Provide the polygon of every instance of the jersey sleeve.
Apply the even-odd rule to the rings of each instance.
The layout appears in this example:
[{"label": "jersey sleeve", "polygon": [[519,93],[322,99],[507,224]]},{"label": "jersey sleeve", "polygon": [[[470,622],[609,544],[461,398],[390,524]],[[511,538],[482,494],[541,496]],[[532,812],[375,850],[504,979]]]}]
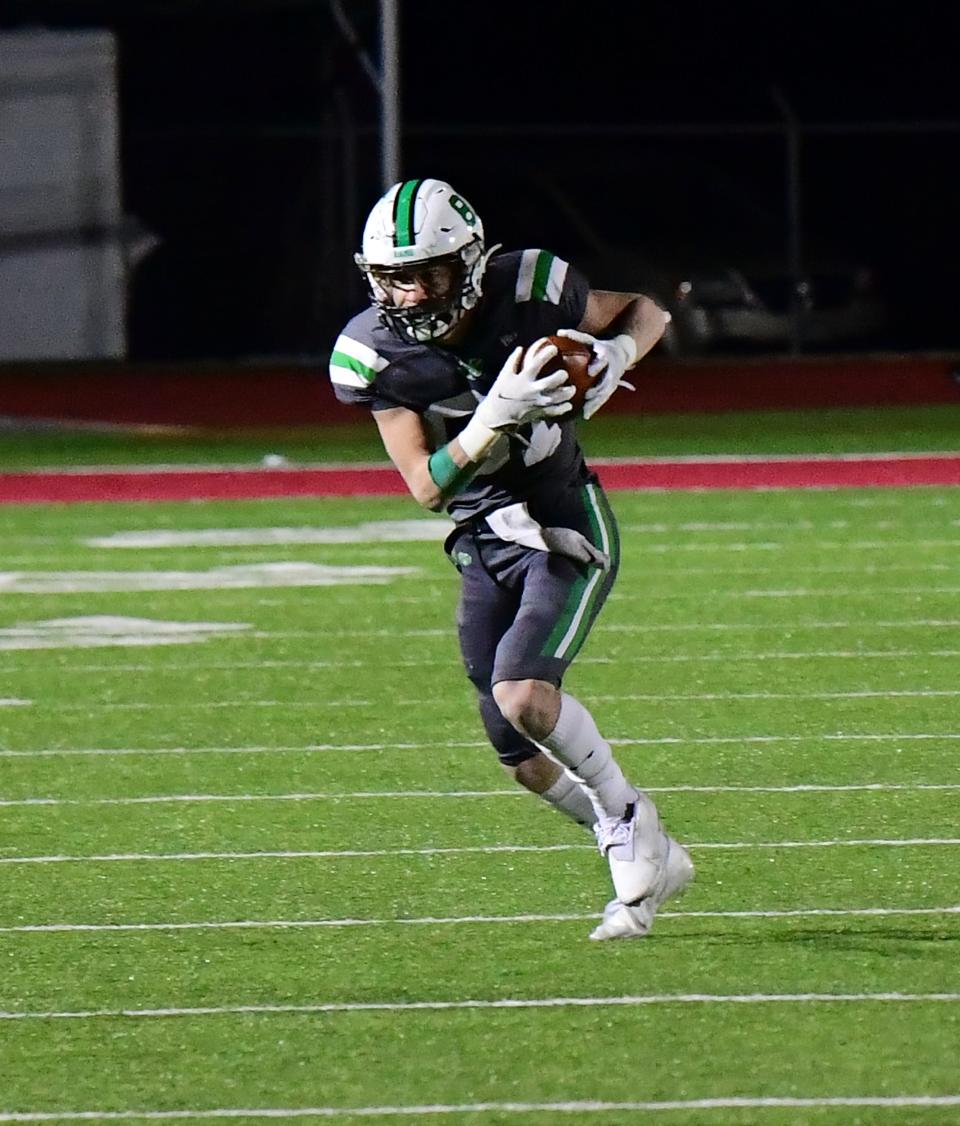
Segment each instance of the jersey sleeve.
[{"label": "jersey sleeve", "polygon": [[373,412],[401,407],[422,415],[438,403],[445,402],[467,390],[467,382],[456,357],[442,349],[402,341],[370,325],[370,317],[361,316],[350,322],[335,341],[329,361],[329,373],[336,397],[342,402],[362,407]]},{"label": "jersey sleeve", "polygon": [[379,354],[374,348],[344,332],[336,340],[329,361],[329,376],[337,399],[341,402],[362,407],[372,411],[389,408],[397,404],[382,399],[376,381],[379,374],[389,366],[389,360]]},{"label": "jersey sleeve", "polygon": [[515,300],[517,304],[538,303],[555,306],[555,316],[561,326],[576,327],[583,318],[590,286],[584,274],[563,259],[545,249],[527,249],[522,252],[516,279]]}]

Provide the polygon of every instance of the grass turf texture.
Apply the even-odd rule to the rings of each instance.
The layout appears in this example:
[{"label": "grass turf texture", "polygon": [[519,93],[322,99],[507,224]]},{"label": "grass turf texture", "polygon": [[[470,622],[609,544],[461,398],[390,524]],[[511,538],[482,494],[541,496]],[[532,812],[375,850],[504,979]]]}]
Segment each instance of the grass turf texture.
[{"label": "grass turf texture", "polygon": [[[624,538],[623,574],[566,686],[590,706],[631,776],[651,787],[672,830],[691,845],[699,877],[644,941],[591,945],[586,937],[608,894],[605,868],[581,830],[510,786],[485,746],[451,631],[457,579],[435,543],[117,550],[84,547],[83,539],[126,529],[328,525],[417,516],[413,501],[380,499],[3,508],[0,523],[6,570],[165,570],[284,560],[417,566],[419,573],[384,586],[96,594],[3,594],[0,626],[93,613],[250,624],[251,631],[184,647],[0,651],[0,699],[30,699],[29,706],[0,707],[0,798],[5,831],[0,858],[0,1010],[38,1015],[0,1021],[0,1114],[75,1110],[402,1107],[406,1105],[958,1094],[957,1000],[680,1001],[679,996],[958,994],[957,916],[935,910],[960,904],[956,844],[782,846],[786,842],[955,840],[960,834],[956,795],[958,786],[960,629],[957,607],[960,492],[920,490],[613,495]],[[820,1124],[958,1124],[960,1107],[767,1108],[453,1113],[424,1121],[500,1123]],[[673,996],[631,1005],[289,1011],[290,1006]],[[119,1015],[120,1010],[228,1008],[269,1005],[286,1011]],[[208,859],[82,859],[200,852]],[[291,925],[176,929],[169,924],[287,923]],[[732,912],[874,912],[869,914],[738,916]],[[893,448],[893,424],[874,433],[875,449]],[[928,435],[900,448],[948,448],[946,427],[940,445]],[[271,850],[335,855],[230,857]],[[784,448],[744,429],[755,450]],[[28,930],[59,924],[132,929]],[[57,856],[75,858],[41,864],[6,860]],[[825,435],[827,449],[860,448]],[[875,789],[784,790],[805,785]]]},{"label": "grass turf texture", "polygon": [[[960,430],[960,405],[919,406],[698,414],[600,415],[583,428],[583,439],[590,455],[635,457],[757,453],[780,454],[957,450]],[[0,442],[0,469],[21,470],[38,466],[152,464],[257,464],[269,453],[279,453],[294,463],[384,461],[384,453],[374,428],[364,419],[353,424],[298,430],[176,434],[150,431],[84,432],[45,429],[3,432]]]}]

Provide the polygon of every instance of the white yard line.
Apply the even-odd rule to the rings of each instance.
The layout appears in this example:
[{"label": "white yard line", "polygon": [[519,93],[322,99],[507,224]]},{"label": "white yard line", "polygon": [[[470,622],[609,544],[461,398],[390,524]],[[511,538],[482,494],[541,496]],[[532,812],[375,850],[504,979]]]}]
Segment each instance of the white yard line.
[{"label": "white yard line", "polygon": [[[150,756],[208,754],[303,754],[344,752],[417,751],[432,749],[472,749],[489,747],[485,741],[443,741],[433,742],[395,743],[277,745],[135,748],[49,748],[0,751],[0,759],[73,756]],[[850,734],[830,732],[810,735],[743,735],[690,738],[672,736],[644,738],[611,737],[607,740],[614,746],[668,746],[673,747],[726,745],[755,746],[783,744],[901,742],[944,742],[960,740],[960,733],[911,733],[907,732]]]},{"label": "white yard line", "polygon": [[[781,634],[785,631],[853,629],[860,634],[867,630],[879,629],[950,628],[960,627],[960,619],[944,618],[911,619],[869,621],[857,620],[830,620],[733,623],[714,622],[678,623],[649,623],[597,624],[593,632],[660,633],[691,632],[698,633],[756,631],[775,631]],[[269,638],[317,638],[321,633],[324,638],[384,637],[388,638],[411,637],[453,637],[453,626],[446,628],[415,629],[393,628],[363,629],[284,630],[269,632]]]},{"label": "white yard line", "polygon": [[[616,702],[634,700],[653,702],[680,700],[692,701],[701,700],[737,700],[846,699],[877,698],[881,699],[951,697],[960,696],[960,690],[912,689],[896,690],[890,689],[837,692],[804,692],[790,693],[768,692],[664,694],[619,694],[601,695],[591,694],[590,699]],[[429,701],[422,701],[423,706]],[[393,701],[397,703],[406,701]]]},{"label": "white yard line", "polygon": [[[1,934],[24,933],[32,934],[193,931],[202,930],[282,930],[398,926],[477,925],[591,921],[600,917],[595,913],[554,913],[493,916],[480,915],[444,917],[390,918],[344,918],[289,920],[242,920],[93,924],[75,923],[25,924],[0,927]],[[710,919],[739,920],[769,920],[832,917],[911,917],[960,915],[960,905],[939,907],[887,908],[872,907],[839,909],[821,908],[775,910],[703,911],[665,911],[657,913],[657,920]]]},{"label": "white yard line", "polygon": [[577,997],[471,999],[398,1002],[333,1002],[298,1004],[262,1004],[189,1007],[31,1011],[0,1011],[0,1021],[31,1020],[81,1020],[101,1018],[137,1018],[141,1019],[241,1015],[287,1015],[365,1012],[412,1012],[423,1011],[630,1007],[683,1004],[710,1005],[896,1003],[960,1003],[960,992],[908,993],[904,992],[853,993],[715,994],[699,993]]},{"label": "white yard line", "polygon": [[[242,793],[190,793],[101,798],[32,797],[15,799],[0,799],[0,808],[24,807],[103,806],[125,806],[174,804],[340,801],[346,800],[512,798],[523,797],[527,791],[515,787],[510,789],[478,790],[415,790],[295,792],[270,794]],[[822,793],[960,791],[960,783],[892,783],[872,782],[847,784],[743,785],[685,785],[644,787],[647,793],[664,794],[776,794],[780,795]]]},{"label": "white yard line", "polygon": [[[608,657],[577,657],[577,665],[610,665],[628,661],[632,664],[707,663],[715,662],[740,663],[755,661],[848,659],[860,660],[916,658],[920,657],[951,658],[960,657],[960,649],[911,649],[903,650],[736,651],[731,653],[659,654],[633,654],[620,660]],[[324,661],[320,660],[291,660],[180,662],[169,665],[161,664],[159,655],[156,663],[76,663],[69,666],[58,665],[57,674],[148,672],[152,674],[185,674],[200,671],[232,671],[278,669],[340,670],[350,668],[381,668],[383,659]],[[391,668],[451,667],[450,658],[443,658],[391,662]],[[28,669],[21,663],[14,666],[0,667],[0,675],[10,676],[20,673],[34,674],[34,670]]]},{"label": "white yard line", "polygon": [[[910,574],[945,573],[956,573],[957,563],[892,563],[884,561],[850,566],[816,566],[806,567],[785,562],[775,568],[756,565],[723,567],[723,576],[776,575],[782,577],[810,578],[816,576],[853,575],[870,578],[885,577],[902,571]],[[697,575],[707,575],[717,577],[717,566],[674,566],[667,563],[662,570],[645,569],[644,579],[672,580],[674,576]]]},{"label": "white yard line", "polygon": [[[383,699],[335,699],[301,700],[279,699],[245,699],[194,701],[172,700],[116,702],[89,701],[75,704],[58,702],[36,701],[35,707],[55,707],[58,712],[93,711],[218,710],[248,708],[281,708],[291,710],[306,710],[340,708],[383,708]],[[767,692],[685,693],[649,694],[645,693],[589,694],[592,701],[614,702],[642,701],[647,702],[761,700],[831,700],[854,699],[960,698],[960,689],[881,689],[840,692],[805,692],[789,693]],[[436,698],[392,698],[390,707],[429,708],[437,703]]]},{"label": "white yard line", "polygon": [[960,592],[960,586],[910,586],[906,587],[813,588],[805,587],[775,589],[755,589],[728,591],[712,589],[707,592],[686,590],[650,591],[617,594],[615,601],[641,601],[649,603],[671,599],[708,596],[711,602],[768,598],[845,598],[881,598],[889,595],[924,596],[941,594],[954,595]]},{"label": "white yard line", "polygon": [[[649,543],[634,539],[629,545],[631,553],[642,556],[649,554],[663,554],[672,555],[685,552],[706,553],[735,553],[744,554],[756,551],[770,552],[774,551],[805,550],[809,544],[807,538],[785,541],[768,541],[705,542],[696,540],[682,543],[671,541],[659,543]],[[877,551],[888,552],[892,549],[960,548],[960,538],[953,537],[948,539],[914,539],[850,540],[832,541],[816,539],[817,550],[860,551],[868,552]]]},{"label": "white yard line", "polygon": [[429,1116],[496,1114],[573,1114],[580,1116],[596,1113],[750,1109],[810,1109],[836,1107],[919,1108],[960,1106],[959,1095],[935,1095],[784,1097],[759,1097],[741,1096],[682,1100],[626,1101],[587,1100],[540,1102],[499,1101],[458,1104],[385,1105],[359,1107],[237,1108],[158,1110],[30,1112],[0,1113],[0,1123],[24,1123],[70,1121],[174,1121],[240,1119],[267,1120],[357,1117],[377,1118],[390,1117],[423,1118]]},{"label": "white yard line", "polygon": [[[708,597],[712,602],[750,600],[769,598],[823,599],[827,598],[862,599],[881,598],[889,595],[908,596],[953,595],[960,593],[960,587],[920,585],[913,586],[879,587],[861,586],[856,588],[824,587],[793,587],[778,589],[718,590],[712,587],[709,591],[688,587],[684,590],[677,584],[672,582],[667,588],[645,584],[642,591],[616,591],[609,596],[612,602],[642,601],[646,605],[682,598],[686,599]],[[437,604],[436,594],[403,595],[393,600],[396,604],[433,606]],[[670,578],[682,571],[670,571]],[[955,567],[946,569],[956,572]],[[730,573],[724,567],[724,574]],[[711,572],[716,575],[716,568]]]},{"label": "white yard line", "polygon": [[[805,567],[795,565],[775,567],[752,566],[742,567],[724,567],[723,576],[774,575],[810,576],[844,574],[872,577],[877,577],[896,572],[905,572],[921,574],[931,572],[942,573],[956,571],[956,564],[918,562],[899,564],[885,563],[850,566]],[[659,571],[645,571],[645,579],[652,577],[669,577],[688,575],[704,575],[717,576],[717,567],[679,567],[670,565]],[[610,597],[617,597],[616,592]]]},{"label": "white yard line", "polygon": [[[278,850],[159,853],[113,853],[82,855],[57,854],[51,855],[0,856],[0,865],[136,862],[184,862],[210,860],[232,861],[273,859],[310,860],[326,860],[410,856],[449,856],[473,854],[553,853],[557,852],[594,850],[595,846],[587,844],[555,844],[551,845],[505,845],[376,849],[372,850]],[[847,847],[890,847],[895,848],[949,846],[960,846],[960,838],[938,838],[870,838],[755,842],[749,841],[723,842],[684,842],[692,850],[766,850]]]}]

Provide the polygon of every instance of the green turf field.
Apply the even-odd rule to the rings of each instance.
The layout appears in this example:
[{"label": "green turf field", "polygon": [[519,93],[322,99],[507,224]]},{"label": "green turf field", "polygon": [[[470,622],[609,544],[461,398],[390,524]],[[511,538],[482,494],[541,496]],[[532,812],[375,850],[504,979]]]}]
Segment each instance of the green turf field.
[{"label": "green turf field", "polygon": [[[960,445],[960,405],[941,405],[703,414],[599,415],[583,428],[584,443],[592,456],[668,456],[704,453],[729,454],[837,453],[956,450]],[[383,460],[384,454],[375,430],[365,418],[356,423],[327,428],[264,432],[207,434],[146,429],[139,432],[58,430],[0,431],[0,469],[30,468],[38,465],[160,463],[256,463],[269,453],[279,453],[294,462]]]},{"label": "green turf field", "polygon": [[[566,686],[590,707],[631,777],[651,789],[672,832],[690,845],[698,879],[643,940],[595,944],[586,939],[609,894],[606,867],[583,831],[509,784],[486,747],[452,634],[457,578],[435,541],[120,548],[87,542],[127,531],[348,527],[381,520],[431,519],[404,498],[0,507],[0,815],[0,1122],[142,1119],[312,1120],[417,1122],[703,1126],[949,1126],[960,1123],[960,721],[960,492],[948,489],[611,494],[625,540],[622,576]],[[766,436],[741,417],[711,438],[713,453],[740,439],[755,451],[894,448],[894,416],[869,433],[848,416],[835,428],[778,421]],[[247,566],[253,577],[230,589],[136,589],[136,577]],[[183,644],[152,644],[142,624],[120,645],[107,618],[236,628]],[[342,568],[341,585],[281,585],[292,562]],[[944,414],[934,427],[901,449],[951,448]],[[44,463],[113,459],[80,446]],[[79,590],[75,572],[107,573],[99,591]],[[358,566],[389,568],[375,584],[351,581]],[[676,452],[666,438],[641,452]]]}]

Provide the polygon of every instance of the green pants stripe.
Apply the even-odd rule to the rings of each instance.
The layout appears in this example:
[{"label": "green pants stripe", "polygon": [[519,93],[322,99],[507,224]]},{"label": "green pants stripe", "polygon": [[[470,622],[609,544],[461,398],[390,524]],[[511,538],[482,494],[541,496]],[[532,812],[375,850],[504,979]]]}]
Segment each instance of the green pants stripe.
[{"label": "green pants stripe", "polygon": [[591,541],[610,558],[612,564],[608,573],[594,567],[574,584],[555,627],[549,637],[543,651],[547,655],[570,661],[582,647],[593,621],[615,575],[619,561],[619,536],[605,497],[592,483],[585,487],[585,506],[589,516],[592,532]]}]

